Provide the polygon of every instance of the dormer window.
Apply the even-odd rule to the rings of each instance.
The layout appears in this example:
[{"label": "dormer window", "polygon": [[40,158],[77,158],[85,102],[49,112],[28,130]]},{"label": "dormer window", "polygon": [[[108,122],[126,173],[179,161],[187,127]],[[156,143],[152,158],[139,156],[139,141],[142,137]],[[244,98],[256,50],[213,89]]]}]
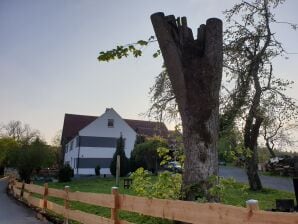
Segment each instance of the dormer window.
[{"label": "dormer window", "polygon": [[108,126],[109,128],[113,128],[114,126],[114,119],[108,119]]}]

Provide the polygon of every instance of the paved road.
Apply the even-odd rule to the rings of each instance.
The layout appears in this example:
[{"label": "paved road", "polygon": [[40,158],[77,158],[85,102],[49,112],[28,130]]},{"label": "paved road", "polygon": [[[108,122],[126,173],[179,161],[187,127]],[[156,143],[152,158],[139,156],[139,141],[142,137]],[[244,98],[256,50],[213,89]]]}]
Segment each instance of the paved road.
[{"label": "paved road", "polygon": [[43,224],[48,222],[43,222],[36,219],[35,216],[35,212],[34,212],[28,208],[25,207],[13,199],[9,198],[6,193],[6,188],[7,184],[6,179],[2,178],[4,179],[0,179],[0,223],[3,224]]},{"label": "paved road", "polygon": [[[291,178],[279,177],[274,177],[270,176],[260,175],[261,180],[263,185],[263,187],[292,192],[294,192],[294,190],[293,183]],[[220,176],[227,177],[231,177],[235,178],[238,182],[248,183],[247,175],[243,169],[235,167],[221,166],[220,165],[219,174]]]}]

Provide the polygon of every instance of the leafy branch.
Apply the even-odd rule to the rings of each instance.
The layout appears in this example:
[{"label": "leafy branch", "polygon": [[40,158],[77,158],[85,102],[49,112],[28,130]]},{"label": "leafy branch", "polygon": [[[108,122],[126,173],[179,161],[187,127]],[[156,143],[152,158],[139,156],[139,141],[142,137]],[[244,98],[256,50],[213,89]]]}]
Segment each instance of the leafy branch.
[{"label": "leafy branch", "polygon": [[[154,36],[150,36],[147,41],[143,40],[140,40],[135,43],[127,44],[128,45],[117,46],[116,48],[106,51],[101,51],[97,59],[101,62],[101,61],[108,62],[112,60],[124,58],[122,57],[129,57],[127,56],[132,55],[136,58],[142,56],[142,48],[149,45],[147,44],[149,44],[157,41]],[[155,58],[158,57],[160,54],[161,53],[159,49],[153,54],[154,59]]]}]

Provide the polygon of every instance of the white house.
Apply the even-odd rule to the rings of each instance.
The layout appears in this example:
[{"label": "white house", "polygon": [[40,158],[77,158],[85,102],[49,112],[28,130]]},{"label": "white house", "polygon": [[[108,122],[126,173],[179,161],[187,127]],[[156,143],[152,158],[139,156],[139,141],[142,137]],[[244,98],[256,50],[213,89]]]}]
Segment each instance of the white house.
[{"label": "white house", "polygon": [[125,140],[125,155],[129,158],[135,142],[137,135],[152,136],[156,135],[163,136],[167,136],[168,131],[166,127],[163,123],[157,122],[134,120],[122,119],[118,113],[112,108],[107,108],[105,112],[100,117],[69,114],[65,114],[61,143],[64,149],[64,163],[70,165],[74,170],[75,174],[84,175],[91,175],[95,174],[95,167],[100,164],[101,170],[101,174],[110,174],[110,164],[116,148],[117,139],[122,135]]}]

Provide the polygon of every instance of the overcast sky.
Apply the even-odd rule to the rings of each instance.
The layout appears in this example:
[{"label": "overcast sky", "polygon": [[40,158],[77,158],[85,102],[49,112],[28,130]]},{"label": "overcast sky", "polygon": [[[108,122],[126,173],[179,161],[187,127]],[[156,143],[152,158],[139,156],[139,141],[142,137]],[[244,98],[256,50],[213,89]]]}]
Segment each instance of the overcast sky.
[{"label": "overcast sky", "polygon": [[[151,58],[152,53],[157,46],[148,47],[145,51],[145,56],[139,59],[130,58],[108,63],[98,63],[97,58],[99,51],[111,49],[119,44],[131,43],[141,39],[146,39],[154,34],[150,19],[152,13],[160,11],[177,16],[187,16],[190,27],[195,29],[209,17],[217,17],[223,19],[222,11],[232,6],[235,0],[169,0],[149,1],[135,0],[121,1],[111,0],[107,1],[99,0],[78,1],[68,0],[0,0],[0,123],[7,123],[11,120],[19,120],[40,131],[46,140],[50,141],[58,130],[62,129],[64,114],[69,113],[91,115],[99,115],[103,113],[106,107],[113,107],[123,118],[138,119],[145,119],[138,114],[145,112],[149,106],[149,99],[148,92],[154,81],[154,77],[159,73],[162,61]],[[289,60],[275,60],[275,70],[284,78],[290,79],[296,82],[293,89],[288,92],[293,97],[298,94],[297,55],[291,55]],[[274,31],[289,52],[298,52],[298,33],[283,25],[274,26]],[[298,23],[298,0],[289,0],[276,11],[279,21],[286,21]]]}]

